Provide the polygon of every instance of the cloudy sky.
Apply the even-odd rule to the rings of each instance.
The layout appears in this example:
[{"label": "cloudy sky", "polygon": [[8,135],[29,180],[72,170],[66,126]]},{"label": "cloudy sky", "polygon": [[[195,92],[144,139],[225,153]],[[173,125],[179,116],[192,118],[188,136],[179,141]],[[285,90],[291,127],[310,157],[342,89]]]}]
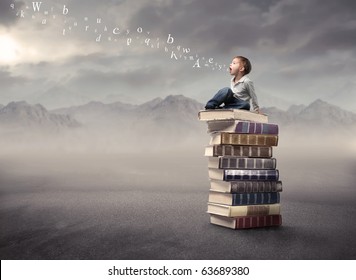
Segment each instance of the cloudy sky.
[{"label": "cloudy sky", "polygon": [[229,85],[230,76],[226,69],[234,55],[242,55],[251,59],[253,69],[250,75],[254,82],[261,107],[273,105],[285,110],[292,104],[308,104],[318,98],[356,113],[356,84],[355,80],[356,66],[356,2],[349,0],[182,0],[138,0],[134,1],[118,0],[43,0],[36,5],[30,1],[0,0],[0,104],[5,105],[12,100],[26,100],[31,103],[42,103],[49,109],[65,106],[83,104],[95,99],[107,103],[117,101],[139,104],[157,97],[164,97],[171,94],[182,94],[204,103],[219,89]]}]

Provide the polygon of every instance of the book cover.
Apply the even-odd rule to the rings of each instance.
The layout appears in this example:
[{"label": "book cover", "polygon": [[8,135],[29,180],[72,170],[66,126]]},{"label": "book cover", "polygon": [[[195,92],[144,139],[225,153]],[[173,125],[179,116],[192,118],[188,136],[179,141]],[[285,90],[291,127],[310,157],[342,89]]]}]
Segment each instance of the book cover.
[{"label": "book cover", "polygon": [[241,194],[233,193],[227,193],[215,191],[209,191],[209,197],[208,201],[212,203],[216,203],[230,205],[234,206],[241,205],[248,205],[269,204],[280,203],[280,196],[279,192],[249,193],[239,193]]},{"label": "book cover", "polygon": [[268,158],[272,157],[273,152],[272,151],[272,147],[264,146],[248,146],[226,145],[210,145],[205,148],[205,156],[226,156],[249,157],[255,157]]},{"label": "book cover", "polygon": [[271,181],[278,181],[279,179],[279,172],[277,169],[269,170],[268,169],[264,170],[253,170],[231,169],[225,169],[209,168],[209,179],[222,180],[228,181],[241,180],[248,180]]},{"label": "book cover", "polygon": [[254,205],[236,206],[227,205],[208,202],[208,206],[207,213],[214,214],[227,217],[250,216],[276,215],[279,215],[281,208],[279,203],[275,204]]},{"label": "book cover", "polygon": [[211,224],[217,225],[233,229],[241,229],[256,228],[263,227],[278,226],[282,225],[282,215],[266,215],[260,216],[238,217],[227,217],[211,214],[210,219]]},{"label": "book cover", "polygon": [[278,135],[279,131],[279,128],[277,124],[265,123],[245,121],[235,120],[217,120],[213,121],[207,121],[208,128],[208,132],[213,133],[211,132],[216,132],[220,131],[238,133],[261,134],[267,134]]},{"label": "book cover", "polygon": [[242,193],[265,192],[282,192],[282,181],[230,181],[214,180],[210,180],[210,184],[211,190],[234,193]]},{"label": "book cover", "polygon": [[246,110],[232,109],[215,109],[213,110],[205,110],[199,111],[198,116],[199,120],[203,121],[220,120],[232,119],[241,120],[252,121],[264,123],[268,123],[268,116],[264,114],[260,114]]},{"label": "book cover", "polygon": [[277,146],[278,144],[278,136],[276,135],[254,134],[246,134],[232,133],[223,132],[219,133],[213,133],[209,144],[211,145],[224,144],[234,145],[263,146]]},{"label": "book cover", "polygon": [[224,156],[221,156],[217,157],[208,157],[208,166],[209,168],[232,169],[275,169],[276,167],[276,159],[274,158],[254,158],[242,157]]}]

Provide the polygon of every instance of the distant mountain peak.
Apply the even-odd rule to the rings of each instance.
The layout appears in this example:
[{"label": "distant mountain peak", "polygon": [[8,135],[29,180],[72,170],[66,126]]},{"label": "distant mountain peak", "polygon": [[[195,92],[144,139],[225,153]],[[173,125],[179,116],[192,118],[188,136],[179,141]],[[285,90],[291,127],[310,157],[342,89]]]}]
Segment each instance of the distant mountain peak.
[{"label": "distant mountain peak", "polygon": [[313,125],[319,125],[329,126],[332,124],[336,126],[350,125],[356,123],[356,114],[355,114],[337,106],[324,101],[318,98],[307,106],[303,105],[292,105],[286,112],[274,107],[264,108],[261,110],[269,115],[269,120],[276,123],[292,125],[296,124]]},{"label": "distant mountain peak", "polygon": [[324,101],[320,99],[316,99],[316,100],[311,103],[310,103],[308,107],[313,106],[311,107],[316,106],[333,106],[338,107],[336,106],[331,104],[326,102],[327,101]]},{"label": "distant mountain peak", "polygon": [[32,105],[29,104],[25,101],[14,101],[0,109],[0,124],[10,126],[37,127],[55,128],[62,127],[74,127],[79,126],[79,123],[74,119],[67,115],[61,115],[49,113],[45,107],[40,104]]}]

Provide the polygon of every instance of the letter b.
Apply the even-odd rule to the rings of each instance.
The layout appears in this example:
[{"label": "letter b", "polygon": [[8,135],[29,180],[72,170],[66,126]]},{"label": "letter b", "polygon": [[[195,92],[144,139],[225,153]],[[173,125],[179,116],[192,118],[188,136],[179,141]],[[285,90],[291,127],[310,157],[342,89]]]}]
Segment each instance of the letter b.
[{"label": "letter b", "polygon": [[167,39],[167,43],[170,44],[172,44],[174,42],[174,38],[170,35],[172,34],[169,34]]},{"label": "letter b", "polygon": [[69,11],[68,8],[66,8],[65,4],[63,7],[63,15],[67,15]]}]

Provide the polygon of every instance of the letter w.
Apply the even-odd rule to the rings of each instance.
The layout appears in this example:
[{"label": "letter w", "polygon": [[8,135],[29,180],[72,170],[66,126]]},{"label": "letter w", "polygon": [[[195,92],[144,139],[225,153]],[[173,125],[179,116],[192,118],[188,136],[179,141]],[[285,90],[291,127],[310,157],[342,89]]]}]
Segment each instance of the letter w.
[{"label": "letter w", "polygon": [[40,5],[41,7],[42,2],[32,2],[33,6],[33,10],[36,11],[36,10],[39,11],[40,9]]}]

